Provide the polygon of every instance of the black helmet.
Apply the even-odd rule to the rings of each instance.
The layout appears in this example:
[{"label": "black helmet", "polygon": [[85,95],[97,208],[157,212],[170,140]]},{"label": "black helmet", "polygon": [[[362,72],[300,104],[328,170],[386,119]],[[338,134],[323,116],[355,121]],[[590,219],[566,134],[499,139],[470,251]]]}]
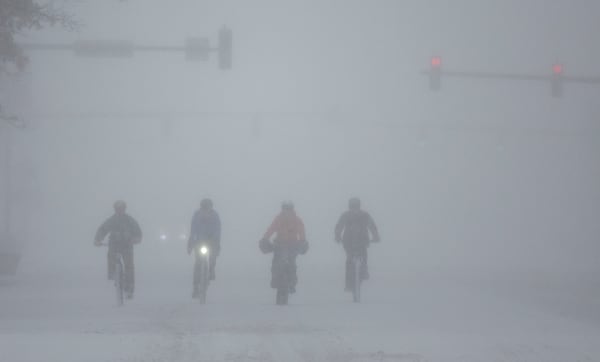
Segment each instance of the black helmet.
[{"label": "black helmet", "polygon": [[350,209],[360,209],[361,205],[361,202],[359,198],[355,197],[351,198],[350,197],[348,204]]},{"label": "black helmet", "polygon": [[116,213],[117,212],[125,212],[127,206],[125,201],[121,200],[118,200],[114,202],[113,207]]},{"label": "black helmet", "polygon": [[213,204],[212,200],[208,198],[203,198],[200,203],[200,207],[204,209],[211,209],[213,208]]},{"label": "black helmet", "polygon": [[282,210],[292,210],[294,209],[294,205],[292,201],[288,200],[284,201],[283,201],[281,205]]}]

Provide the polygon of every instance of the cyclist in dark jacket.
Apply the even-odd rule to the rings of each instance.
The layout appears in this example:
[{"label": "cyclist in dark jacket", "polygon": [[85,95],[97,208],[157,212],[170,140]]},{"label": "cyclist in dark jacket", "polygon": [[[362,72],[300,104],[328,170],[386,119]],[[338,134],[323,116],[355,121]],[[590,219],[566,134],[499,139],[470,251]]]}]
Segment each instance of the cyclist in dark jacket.
[{"label": "cyclist in dark jacket", "polygon": [[[209,242],[211,251],[210,254],[210,280],[215,280],[215,273],[216,259],[220,252],[221,228],[221,222],[218,213],[214,210],[212,200],[206,198],[201,201],[200,208],[194,213],[191,224],[191,229],[187,247],[188,254],[191,254],[195,247],[202,241]],[[195,272],[193,284],[195,289],[199,282],[198,277]]]},{"label": "cyclist in dark jacket", "polygon": [[126,213],[126,203],[121,200],[115,202],[113,206],[115,213],[104,222],[97,230],[94,243],[97,246],[101,246],[104,238],[109,235],[107,260],[108,270],[108,279],[112,281],[116,261],[118,254],[122,254],[124,266],[124,290],[127,297],[131,299],[133,296],[135,280],[134,271],[134,262],[133,245],[141,242],[142,236],[142,232],[136,220]]},{"label": "cyclist in dark jacket", "polygon": [[346,266],[345,291],[352,291],[352,257],[353,253],[357,253],[362,256],[364,269],[361,272],[363,279],[368,279],[369,275],[367,263],[367,249],[371,241],[376,242],[380,241],[379,233],[373,219],[368,212],[361,210],[361,204],[359,198],[351,198],[349,201],[349,210],[343,213],[336,224],[335,231],[335,238],[336,242],[342,242],[347,255]]}]

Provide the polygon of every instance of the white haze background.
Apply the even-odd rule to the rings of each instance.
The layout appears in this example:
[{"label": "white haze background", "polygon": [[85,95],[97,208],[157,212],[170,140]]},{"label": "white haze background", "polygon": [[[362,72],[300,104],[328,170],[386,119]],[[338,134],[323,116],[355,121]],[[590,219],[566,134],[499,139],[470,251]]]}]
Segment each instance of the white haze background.
[{"label": "white haze background", "polygon": [[[183,54],[142,53],[126,59],[77,58],[70,54],[33,52],[26,80],[2,94],[31,121],[27,130],[13,131],[14,183],[22,189],[23,210],[16,209],[12,228],[22,235],[24,254],[18,277],[1,282],[3,332],[11,361],[37,360],[28,341],[73,347],[82,358],[144,360],[362,360],[491,361],[598,360],[598,283],[600,192],[598,88],[588,85],[566,84],[564,98],[554,99],[547,83],[443,78],[441,92],[430,92],[426,75],[430,55],[441,55],[446,69],[549,74],[553,63],[565,63],[566,74],[599,75],[598,25],[599,5],[592,1],[260,1],[143,1],[64,2],[85,26],[77,34],[51,29],[21,36],[21,42],[69,42],[79,39],[122,39],[145,45],[183,45],[186,37],[205,36],[214,44],[219,27],[227,24],[234,32],[233,70],[218,71],[214,55],[208,63],[187,62]],[[311,251],[299,260],[300,286],[289,310],[270,308],[274,293],[267,287],[270,259],[258,253],[257,242],[285,199],[292,199],[306,225]],[[118,311],[111,306],[110,286],[104,281],[104,251],[92,247],[93,233],[110,212],[113,200],[123,198],[144,230],[144,242],[136,248],[137,300]],[[343,251],[333,240],[333,227],[350,196],[359,196],[381,229],[382,243],[369,249],[372,279],[366,286],[365,303],[353,307],[342,292]],[[206,311],[190,301],[191,263],[177,234],[186,232],[194,208],[207,196],[212,198],[223,222],[223,249]],[[109,353],[105,348],[128,336],[133,339]],[[88,333],[98,334],[105,347],[95,346]],[[175,340],[178,347],[163,346],[154,340]],[[158,239],[163,229],[173,236],[165,243]]]}]

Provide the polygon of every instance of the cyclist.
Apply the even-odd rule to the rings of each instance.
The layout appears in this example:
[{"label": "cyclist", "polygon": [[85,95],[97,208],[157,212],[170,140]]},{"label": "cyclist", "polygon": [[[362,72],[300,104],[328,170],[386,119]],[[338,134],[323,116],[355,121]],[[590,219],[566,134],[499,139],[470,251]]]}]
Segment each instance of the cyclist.
[{"label": "cyclist", "polygon": [[[271,272],[272,270],[271,288],[277,288],[276,281],[276,261],[280,258],[284,248],[292,248],[291,261],[292,265],[291,270],[291,280],[290,293],[294,293],[297,282],[297,271],[296,260],[297,254],[303,254],[307,252],[308,248],[308,244],[306,241],[304,224],[301,218],[296,215],[292,201],[283,201],[281,208],[281,212],[276,216],[271,225],[266,232],[260,242],[260,247],[263,252],[274,251]],[[270,240],[275,233],[275,237],[272,244]]]},{"label": "cyclist", "polygon": [[[218,213],[214,209],[212,199],[206,198],[201,201],[199,209],[193,215],[191,223],[191,229],[187,246],[187,251],[189,255],[201,241],[209,242],[210,252],[210,264],[209,277],[211,281],[216,279],[215,271],[216,261],[217,257],[220,253],[221,223]],[[193,296],[197,296],[198,292],[199,276],[195,271],[193,282]]]},{"label": "cyclist", "polygon": [[125,201],[119,200],[113,204],[114,214],[105,221],[97,230],[95,237],[94,245],[101,246],[104,238],[109,235],[107,261],[107,272],[109,280],[114,280],[114,270],[118,254],[122,255],[124,266],[124,290],[128,299],[133,298],[135,280],[134,275],[134,259],[133,246],[140,243],[142,239],[142,232],[136,220],[126,213],[126,205]]},{"label": "cyclist", "polygon": [[[360,199],[354,197],[349,200],[349,209],[341,215],[335,227],[335,238],[336,242],[342,242],[346,253],[345,291],[352,291],[352,255],[357,252],[362,256],[363,260],[361,273],[361,277],[365,280],[369,278],[367,262],[367,249],[371,241],[376,242],[380,241],[379,233],[373,219],[368,212],[361,210],[361,204]],[[370,232],[371,238],[369,236]]]}]

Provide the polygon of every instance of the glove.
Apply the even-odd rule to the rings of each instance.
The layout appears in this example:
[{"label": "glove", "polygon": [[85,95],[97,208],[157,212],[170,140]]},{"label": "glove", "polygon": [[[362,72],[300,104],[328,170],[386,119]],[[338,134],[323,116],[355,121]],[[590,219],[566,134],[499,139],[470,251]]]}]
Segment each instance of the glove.
[{"label": "glove", "polygon": [[309,248],[309,243],[305,240],[303,240],[299,242],[298,249],[298,253],[302,255],[306,254]]},{"label": "glove", "polygon": [[372,242],[376,243],[380,242],[380,238],[381,237],[377,236],[373,238]]},{"label": "glove", "polygon": [[102,246],[102,241],[99,240],[95,240],[94,242],[94,246],[98,247]]},{"label": "glove", "polygon": [[137,244],[141,243],[141,239],[140,237],[136,237],[132,239],[132,244]]},{"label": "glove", "polygon": [[335,236],[335,240],[338,244],[339,243],[342,241],[341,236],[337,235]]},{"label": "glove", "polygon": [[259,249],[265,254],[270,253],[274,251],[274,247],[271,241],[267,239],[261,239],[259,242]]}]

